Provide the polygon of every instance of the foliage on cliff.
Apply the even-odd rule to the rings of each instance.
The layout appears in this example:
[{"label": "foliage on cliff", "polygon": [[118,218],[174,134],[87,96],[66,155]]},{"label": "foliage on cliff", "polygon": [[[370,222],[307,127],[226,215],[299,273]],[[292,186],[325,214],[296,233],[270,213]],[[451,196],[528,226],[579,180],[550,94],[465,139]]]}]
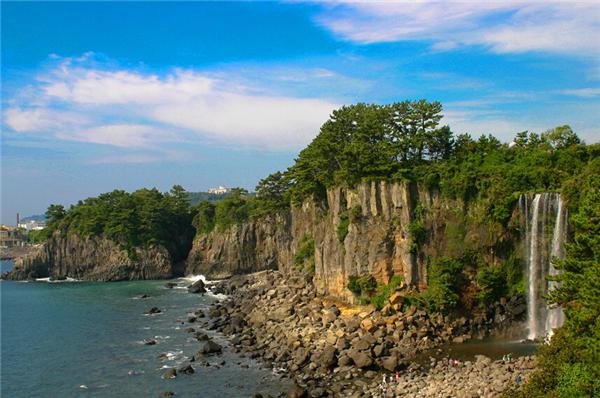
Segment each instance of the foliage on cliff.
[{"label": "foliage on cliff", "polygon": [[516,395],[524,397],[546,396],[555,397],[593,397],[600,396],[600,159],[596,159],[585,168],[582,174],[577,212],[570,218],[570,226],[573,230],[573,238],[566,246],[567,255],[565,259],[557,262],[556,267],[562,271],[556,278],[560,283],[559,287],[550,294],[551,301],[564,307],[566,318],[564,326],[557,330],[550,343],[541,350],[539,357],[539,369],[527,386]]},{"label": "foliage on cliff", "polygon": [[193,215],[187,202],[185,190],[180,186],[175,185],[169,193],[162,193],[155,189],[142,189],[129,193],[121,190],[117,190],[80,201],[67,210],[61,205],[51,205],[46,213],[47,221],[46,235],[50,236],[56,231],[68,234],[72,233],[81,236],[103,236],[118,243],[130,252],[136,247],[154,245],[163,245],[170,253],[174,262],[184,260],[189,251],[194,233],[191,223]]}]

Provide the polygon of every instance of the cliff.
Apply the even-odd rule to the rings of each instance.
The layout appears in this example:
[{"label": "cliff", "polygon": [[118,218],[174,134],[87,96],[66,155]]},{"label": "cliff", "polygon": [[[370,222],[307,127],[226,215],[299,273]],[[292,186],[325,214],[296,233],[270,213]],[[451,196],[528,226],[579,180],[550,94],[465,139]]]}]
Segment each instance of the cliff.
[{"label": "cliff", "polygon": [[187,261],[186,273],[201,273],[211,278],[216,278],[268,269],[285,270],[298,265],[294,257],[308,239],[314,242],[314,268],[314,282],[319,294],[331,295],[349,301],[355,297],[347,288],[348,278],[353,275],[373,275],[377,281],[387,283],[393,275],[402,275],[407,284],[417,289],[425,287],[427,283],[427,262],[441,256],[460,256],[470,249],[482,253],[487,264],[493,264],[503,260],[505,253],[503,246],[511,233],[498,224],[481,224],[477,208],[467,209],[462,201],[444,199],[436,192],[409,183],[377,181],[360,184],[353,188],[336,188],[328,190],[326,201],[319,203],[309,199],[299,206],[293,206],[287,214],[237,225],[223,232],[215,231],[197,236]]},{"label": "cliff", "polygon": [[58,279],[69,277],[81,280],[98,281],[108,281],[170,278],[173,273],[173,268],[168,251],[163,246],[156,246],[145,249],[139,248],[133,249],[135,254],[131,255],[112,241],[101,237],[91,237],[81,238],[75,235],[66,235],[56,232],[46,243],[30,254],[16,259],[14,269],[2,277],[6,279],[20,280],[47,277]]}]

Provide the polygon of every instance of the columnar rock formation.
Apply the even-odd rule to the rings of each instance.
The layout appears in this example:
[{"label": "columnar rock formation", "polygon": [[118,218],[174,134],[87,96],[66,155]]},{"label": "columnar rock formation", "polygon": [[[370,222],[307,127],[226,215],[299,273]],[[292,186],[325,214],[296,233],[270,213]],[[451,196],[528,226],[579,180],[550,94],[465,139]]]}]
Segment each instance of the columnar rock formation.
[{"label": "columnar rock formation", "polygon": [[99,237],[93,237],[81,238],[75,235],[68,235],[55,233],[46,244],[40,247],[33,253],[17,259],[11,272],[2,277],[17,280],[47,277],[58,279],[68,277],[84,280],[107,281],[146,279],[161,279],[170,278],[173,273],[173,269],[168,251],[163,246],[156,246],[144,249],[138,248],[130,253],[110,240]]},{"label": "columnar rock formation", "polygon": [[[472,209],[465,209],[463,201],[443,199],[438,193],[409,183],[377,181],[359,184],[353,188],[334,188],[327,191],[326,201],[319,203],[309,199],[301,205],[295,206],[286,214],[257,221],[251,221],[222,232],[217,230],[198,236],[188,257],[186,274],[203,274],[210,278],[226,277],[238,273],[257,271],[265,269],[285,269],[294,266],[293,256],[307,236],[314,241],[314,282],[319,294],[327,294],[351,301],[355,298],[346,287],[350,276],[371,274],[380,282],[387,283],[393,275],[402,275],[409,286],[424,288],[427,283],[427,260],[441,256],[459,256],[468,248],[479,251],[489,264],[498,264],[505,253],[495,248],[507,233],[501,226],[480,225]],[[419,241],[411,234],[411,224],[421,222],[427,234]],[[347,230],[339,225],[347,221]]]}]

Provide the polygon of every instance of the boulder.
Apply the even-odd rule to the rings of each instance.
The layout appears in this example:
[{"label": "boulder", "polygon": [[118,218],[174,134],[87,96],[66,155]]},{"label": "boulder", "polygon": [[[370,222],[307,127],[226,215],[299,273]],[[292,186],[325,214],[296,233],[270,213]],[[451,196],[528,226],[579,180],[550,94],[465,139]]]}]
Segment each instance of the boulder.
[{"label": "boulder", "polygon": [[190,294],[191,293],[198,294],[202,294],[206,293],[205,283],[200,279],[199,279],[186,288]]},{"label": "boulder", "polygon": [[177,370],[174,368],[169,368],[163,373],[162,378],[165,379],[171,379],[176,377],[177,375]]},{"label": "boulder", "polygon": [[357,367],[361,368],[365,368],[370,366],[374,363],[370,355],[365,352],[358,351],[354,350],[350,350],[349,352],[348,350],[348,355],[352,360]]},{"label": "boulder", "polygon": [[326,369],[330,369],[335,365],[336,361],[336,350],[333,346],[328,346],[321,351],[314,353],[311,357],[311,362],[315,364],[319,367]]},{"label": "boulder", "polygon": [[163,312],[157,307],[152,307],[151,309],[146,312],[146,314],[155,314]]},{"label": "boulder", "polygon": [[269,313],[268,319],[274,321],[280,322],[283,321],[292,314],[293,310],[291,306],[287,305],[284,305],[277,308],[273,311]]},{"label": "boulder", "polygon": [[402,305],[404,302],[405,298],[403,293],[401,292],[396,292],[390,296],[389,301],[391,305]]},{"label": "boulder", "polygon": [[220,354],[222,351],[222,347],[218,344],[211,340],[207,340],[202,344],[200,349],[197,354],[205,355]]},{"label": "boulder", "polygon": [[395,371],[398,365],[398,360],[397,356],[393,355],[388,357],[383,358],[382,363],[383,368],[391,372]]},{"label": "boulder", "polygon": [[189,364],[185,366],[180,368],[178,373],[189,374],[187,375],[196,373],[195,372],[195,369],[190,365]]},{"label": "boulder", "polygon": [[366,318],[362,320],[360,325],[363,330],[367,332],[369,332],[373,331],[376,327],[373,321],[369,318]]},{"label": "boulder", "polygon": [[156,340],[151,338],[152,339],[148,339],[144,340],[144,344],[147,345],[156,345],[157,343],[157,341]]},{"label": "boulder", "polygon": [[177,286],[177,283],[173,282],[168,282],[164,284],[164,288],[165,287],[169,289],[171,289]]},{"label": "boulder", "polygon": [[287,395],[288,398],[307,398],[308,394],[306,390],[298,385],[299,384],[295,383],[289,388]]}]

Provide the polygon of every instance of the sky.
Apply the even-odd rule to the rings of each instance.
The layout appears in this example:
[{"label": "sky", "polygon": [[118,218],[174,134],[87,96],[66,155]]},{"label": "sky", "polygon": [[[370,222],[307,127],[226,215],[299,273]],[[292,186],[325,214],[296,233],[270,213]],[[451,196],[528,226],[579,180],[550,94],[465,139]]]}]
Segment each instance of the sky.
[{"label": "sky", "polygon": [[1,2],[1,222],[13,224],[18,211],[23,216],[43,213],[50,203],[70,204],[115,189],[133,190],[153,186],[164,192],[177,183],[189,191],[203,191],[219,185],[252,189],[262,177],[290,166],[300,150],[314,138],[333,109],[359,102],[383,104],[424,98],[444,105],[444,120],[455,133],[491,134],[508,143],[520,131],[542,132],[566,123],[588,143],[600,141],[600,2],[509,1],[412,2],[168,2]]}]

